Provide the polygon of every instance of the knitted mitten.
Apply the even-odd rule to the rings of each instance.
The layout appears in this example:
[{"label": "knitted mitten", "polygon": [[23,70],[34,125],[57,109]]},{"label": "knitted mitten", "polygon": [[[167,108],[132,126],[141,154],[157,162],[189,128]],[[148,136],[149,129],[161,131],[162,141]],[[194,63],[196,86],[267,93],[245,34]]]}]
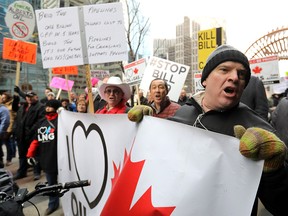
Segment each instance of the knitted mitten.
[{"label": "knitted mitten", "polygon": [[128,111],[128,118],[129,120],[134,122],[138,122],[142,121],[144,115],[153,115],[153,109],[151,107],[144,105],[137,105],[135,106]]},{"label": "knitted mitten", "polygon": [[286,147],[284,143],[273,133],[263,129],[254,127],[249,128],[246,130],[242,125],[235,125],[234,130],[235,136],[240,139],[240,144],[239,149],[241,154],[246,157],[255,160],[264,160],[264,165],[263,172],[269,172],[274,171],[283,166],[286,154]]}]

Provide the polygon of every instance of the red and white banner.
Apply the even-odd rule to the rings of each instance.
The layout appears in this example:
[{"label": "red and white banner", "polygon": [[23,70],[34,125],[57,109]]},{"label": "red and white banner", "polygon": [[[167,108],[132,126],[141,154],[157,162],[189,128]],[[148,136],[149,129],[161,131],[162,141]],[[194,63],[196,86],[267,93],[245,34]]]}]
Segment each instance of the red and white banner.
[{"label": "red and white banner", "polygon": [[211,132],[163,119],[146,116],[140,124],[136,124],[128,120],[126,114],[114,115],[100,115],[62,111],[59,116],[58,127],[58,148],[59,182],[91,179],[91,186],[73,189],[66,193],[61,200],[65,215],[100,215],[104,216],[119,215],[137,216],[142,215],[170,215],[229,215],[237,216],[250,215],[262,171],[263,161],[257,162],[244,158],[239,152],[239,139]]}]

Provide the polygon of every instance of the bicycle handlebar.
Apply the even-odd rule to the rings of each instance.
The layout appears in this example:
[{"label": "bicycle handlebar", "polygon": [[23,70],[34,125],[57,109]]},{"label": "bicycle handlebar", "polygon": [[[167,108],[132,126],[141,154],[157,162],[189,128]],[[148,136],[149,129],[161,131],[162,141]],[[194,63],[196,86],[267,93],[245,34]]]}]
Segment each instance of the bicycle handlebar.
[{"label": "bicycle handlebar", "polygon": [[63,188],[63,189],[67,189],[81,187],[89,186],[91,183],[91,181],[89,180],[79,180],[81,181],[76,181],[68,182],[64,183]]},{"label": "bicycle handlebar", "polygon": [[69,191],[69,189],[73,188],[89,186],[91,183],[91,181],[89,180],[81,180],[77,181],[67,182],[63,184],[61,183],[53,185],[49,185],[51,186],[42,183],[38,183],[35,187],[35,190],[29,193],[27,192],[29,191],[25,188],[24,190],[19,189],[19,190],[16,196],[15,195],[15,199],[18,203],[22,203],[21,204],[29,200],[33,197],[38,194],[47,195],[52,194],[56,195],[61,196],[65,193]]}]

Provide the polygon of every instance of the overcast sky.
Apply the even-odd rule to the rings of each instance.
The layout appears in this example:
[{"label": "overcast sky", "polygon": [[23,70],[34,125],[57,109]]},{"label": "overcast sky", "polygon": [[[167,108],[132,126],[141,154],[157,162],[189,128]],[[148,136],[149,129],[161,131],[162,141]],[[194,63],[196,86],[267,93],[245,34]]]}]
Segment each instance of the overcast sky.
[{"label": "overcast sky", "polygon": [[150,33],[152,38],[175,38],[175,33],[176,25],[182,23],[184,19],[184,16],[188,16],[192,20],[200,20],[204,27],[202,30],[209,29],[209,25],[211,25],[211,20],[226,20],[226,24],[227,44],[231,45],[244,52],[248,49],[250,45],[258,39],[269,32],[278,27],[288,26],[288,14],[286,5],[286,1],[282,0],[267,1],[259,0],[244,0],[240,1],[222,0],[206,0],[201,1],[182,0],[171,1],[165,0],[139,0],[142,8],[142,13],[146,16],[150,18],[151,24],[151,31]]}]

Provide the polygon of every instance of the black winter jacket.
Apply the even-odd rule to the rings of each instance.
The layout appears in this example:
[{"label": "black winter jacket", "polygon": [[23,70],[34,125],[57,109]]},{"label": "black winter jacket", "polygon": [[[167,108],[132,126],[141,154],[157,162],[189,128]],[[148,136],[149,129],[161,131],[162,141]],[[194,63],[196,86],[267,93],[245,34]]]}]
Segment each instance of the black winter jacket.
[{"label": "black winter jacket", "polygon": [[45,109],[43,105],[39,102],[32,104],[28,110],[29,111],[24,111],[27,107],[27,103],[23,104],[19,109],[16,116],[15,125],[14,123],[16,139],[18,144],[19,153],[19,157],[26,157],[26,154],[30,144],[34,137],[37,126],[41,120],[43,120],[45,116]]}]

